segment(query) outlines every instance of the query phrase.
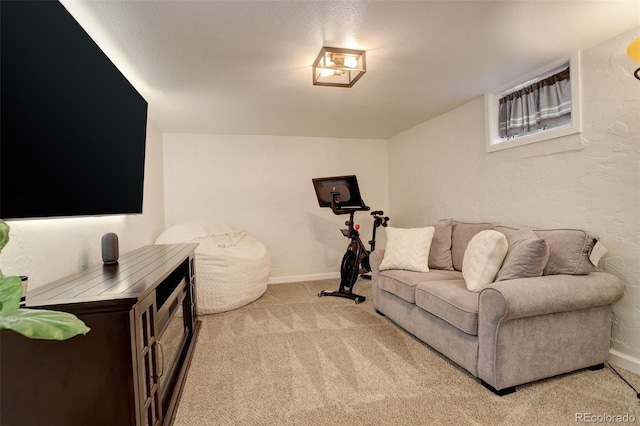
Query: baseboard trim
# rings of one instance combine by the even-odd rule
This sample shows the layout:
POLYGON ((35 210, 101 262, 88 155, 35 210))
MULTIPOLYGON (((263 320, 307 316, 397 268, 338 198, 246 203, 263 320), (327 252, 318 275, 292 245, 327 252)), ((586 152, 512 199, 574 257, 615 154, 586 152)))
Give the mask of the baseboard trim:
POLYGON ((329 273, 309 275, 290 276, 280 277, 270 277, 268 283, 269 284, 274 284, 287 283, 309 281, 315 281, 329 279, 340 279, 340 272, 332 272, 334 273, 329 273))
POLYGON ((631 356, 612 349, 610 349, 610 355, 609 362, 614 365, 620 367, 637 374, 640 374, 640 359, 635 358, 631 356))

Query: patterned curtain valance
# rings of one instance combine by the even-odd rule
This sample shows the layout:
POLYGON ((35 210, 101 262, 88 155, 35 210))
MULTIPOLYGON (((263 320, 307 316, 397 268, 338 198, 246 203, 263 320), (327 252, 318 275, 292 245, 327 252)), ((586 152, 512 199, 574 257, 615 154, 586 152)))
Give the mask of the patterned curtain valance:
POLYGON ((560 72, 536 82, 531 85, 507 94, 499 100, 499 133, 501 138, 507 138, 525 134, 551 127, 555 127, 570 122, 571 116, 571 92, 570 69, 566 69, 560 72))

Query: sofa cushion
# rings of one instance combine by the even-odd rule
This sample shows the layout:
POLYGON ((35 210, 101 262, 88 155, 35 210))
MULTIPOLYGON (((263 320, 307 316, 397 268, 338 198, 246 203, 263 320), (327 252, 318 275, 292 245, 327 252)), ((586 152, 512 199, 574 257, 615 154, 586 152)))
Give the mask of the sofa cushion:
POLYGON ((593 271, 596 267, 589 261, 589 256, 593 247, 599 238, 596 235, 587 231, 576 229, 533 229, 536 234, 547 242, 549 249, 549 258, 542 275, 570 274, 571 275, 584 275, 593 271))
POLYGON ((462 277, 461 273, 457 271, 451 271, 431 270, 426 273, 418 273, 410 271, 400 270, 391 270, 381 271, 378 276, 378 288, 393 294, 410 303, 415 303, 415 292, 416 286, 422 282, 433 280, 442 281, 461 279, 462 277))
POLYGON ((385 231, 387 239, 385 255, 379 267, 380 270, 399 269, 420 272, 429 272, 428 262, 429 253, 435 230, 434 227, 416 228, 401 228, 387 227, 385 231))
MULTIPOLYGON (((508 244, 508 251, 502 266, 498 272, 495 281, 500 281, 541 276, 549 257, 549 249, 545 240, 540 238, 531 230, 527 228, 505 232, 508 244)), ((502 228, 496 227, 498 231, 502 232, 502 228)))
POLYGON ((467 334, 474 335, 478 335, 478 307, 479 293, 467 291, 464 279, 442 280, 429 279, 418 284, 415 290, 415 301, 416 305, 443 320, 467 334))
POLYGON ((452 247, 451 245, 452 262, 454 269, 458 271, 462 271, 464 254, 468 244, 470 242, 474 235, 483 230, 494 229, 494 225, 490 223, 466 223, 453 220, 452 223, 452 247))
POLYGON ((479 292, 486 286, 494 281, 498 272, 502 265, 508 250, 508 244, 505 235, 500 232, 493 230, 483 230, 476 234, 469 243, 464 255, 462 272, 468 291, 479 292))
POLYGON ((429 268, 445 270, 454 270, 453 266, 451 253, 452 235, 452 219, 444 219, 432 225, 435 230, 429 253, 428 264, 429 268))

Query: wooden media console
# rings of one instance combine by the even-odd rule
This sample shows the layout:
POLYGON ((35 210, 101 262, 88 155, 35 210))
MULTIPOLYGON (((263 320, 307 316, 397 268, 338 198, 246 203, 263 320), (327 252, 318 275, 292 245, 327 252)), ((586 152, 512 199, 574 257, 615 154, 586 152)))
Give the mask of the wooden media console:
POLYGON ((28 292, 25 307, 58 310, 75 314, 91 328, 90 332, 64 341, 30 340, 12 331, 4 330, 0 333, 0 424, 8 426, 137 425, 168 425, 172 424, 200 326, 197 316, 195 290, 195 244, 147 245, 121 257, 118 263, 111 265, 98 265, 28 292))

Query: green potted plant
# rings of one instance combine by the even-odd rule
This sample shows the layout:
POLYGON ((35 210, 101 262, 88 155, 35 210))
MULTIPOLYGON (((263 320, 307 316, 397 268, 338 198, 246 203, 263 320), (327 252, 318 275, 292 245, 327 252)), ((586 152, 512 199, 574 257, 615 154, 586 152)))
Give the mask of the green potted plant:
MULTIPOLYGON (((80 334, 84 335, 91 329, 73 314, 51 310, 19 308, 23 289, 20 277, 16 276, 4 276, 0 269, 0 329, 7 329, 12 330, 32 339, 65 340, 80 334)), ((4 221, 0 219, 0 253, 9 241, 9 227, 4 221)))

